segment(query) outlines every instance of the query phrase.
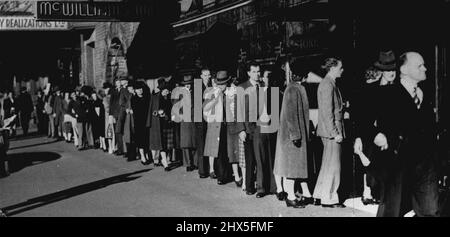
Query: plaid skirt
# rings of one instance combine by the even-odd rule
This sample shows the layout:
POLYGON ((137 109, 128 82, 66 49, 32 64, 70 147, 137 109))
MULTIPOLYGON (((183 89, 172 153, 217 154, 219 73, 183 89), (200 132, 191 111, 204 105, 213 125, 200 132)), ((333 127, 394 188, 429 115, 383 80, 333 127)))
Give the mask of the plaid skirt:
POLYGON ((165 150, 169 150, 174 149, 174 132, 172 128, 163 128, 162 131, 162 141, 163 149, 165 150))
POLYGON ((245 147, 243 142, 239 139, 239 165, 241 168, 245 168, 246 167, 245 158, 245 147))

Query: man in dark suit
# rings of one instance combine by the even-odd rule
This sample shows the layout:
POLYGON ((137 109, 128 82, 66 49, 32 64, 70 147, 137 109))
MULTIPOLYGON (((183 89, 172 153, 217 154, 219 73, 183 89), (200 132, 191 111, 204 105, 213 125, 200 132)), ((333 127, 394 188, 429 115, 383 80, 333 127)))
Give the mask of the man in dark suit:
POLYGON ((28 135, 29 123, 30 123, 31 115, 34 109, 33 103, 30 95, 25 87, 21 87, 21 93, 18 98, 17 101, 17 105, 18 111, 20 114, 20 120, 23 131, 24 136, 28 135))
POLYGON ((122 137, 118 131, 117 122, 118 122, 120 109, 119 102, 120 91, 121 87, 120 80, 116 78, 115 85, 116 87, 111 91, 110 104, 110 111, 109 116, 111 116, 114 118, 114 122, 115 130, 114 128, 115 136, 115 144, 113 145, 117 146, 117 150, 115 150, 115 154, 118 155, 123 155, 123 144, 122 137))
POLYGON ((246 183, 247 195, 252 195, 256 192, 256 197, 261 198, 268 194, 270 190, 266 190, 265 187, 269 186, 264 183, 270 182, 270 178, 271 172, 264 172, 268 166, 269 159, 268 154, 260 152, 264 150, 263 144, 261 138, 261 128, 256 121, 253 121, 252 114, 256 114, 257 118, 262 111, 258 111, 259 106, 260 68, 256 63, 250 63, 247 69, 247 73, 250 79, 238 85, 241 87, 249 93, 249 94, 245 96, 245 132, 240 133, 240 139, 244 141, 245 150, 246 172, 246 183), (250 103, 252 95, 256 100, 256 104, 250 103), (256 191, 253 183, 255 179, 255 167, 256 169, 256 191))
POLYGON ((381 203, 376 216, 383 217, 403 216, 412 208, 417 216, 438 216, 438 183, 436 158, 434 154, 436 146, 436 130, 431 96, 420 89, 418 83, 426 80, 426 70, 422 56, 415 52, 407 52, 400 57, 400 84, 390 86, 386 91, 384 97, 386 102, 381 110, 379 122, 379 132, 373 141, 382 151, 387 151, 393 155, 384 157, 385 161, 385 174, 384 187, 382 188, 381 203))

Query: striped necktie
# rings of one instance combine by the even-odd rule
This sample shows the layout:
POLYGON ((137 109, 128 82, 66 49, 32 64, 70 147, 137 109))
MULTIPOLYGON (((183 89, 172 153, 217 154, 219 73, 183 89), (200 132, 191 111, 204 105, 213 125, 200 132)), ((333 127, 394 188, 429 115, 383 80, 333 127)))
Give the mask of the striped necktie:
POLYGON ((419 97, 417 93, 417 87, 418 89, 417 85, 415 88, 414 86, 413 96, 414 102, 416 105, 417 109, 420 109, 420 106, 421 102, 419 97))

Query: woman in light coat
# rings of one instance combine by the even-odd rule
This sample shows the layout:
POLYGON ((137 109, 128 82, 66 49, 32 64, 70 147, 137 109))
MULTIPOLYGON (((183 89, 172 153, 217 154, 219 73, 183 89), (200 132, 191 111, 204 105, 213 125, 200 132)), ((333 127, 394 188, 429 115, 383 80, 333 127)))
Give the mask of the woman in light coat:
POLYGON ((277 196, 279 200, 285 200, 288 207, 302 208, 312 200, 307 184, 304 180, 308 178, 308 169, 307 165, 308 155, 307 149, 309 137, 309 104, 305 88, 301 84, 308 74, 308 70, 302 70, 287 87, 284 93, 283 101, 281 110, 280 125, 277 137, 274 168, 274 172, 277 188, 277 196), (302 199, 298 200, 295 195, 294 186, 295 180, 302 180, 301 185, 303 193, 302 199))

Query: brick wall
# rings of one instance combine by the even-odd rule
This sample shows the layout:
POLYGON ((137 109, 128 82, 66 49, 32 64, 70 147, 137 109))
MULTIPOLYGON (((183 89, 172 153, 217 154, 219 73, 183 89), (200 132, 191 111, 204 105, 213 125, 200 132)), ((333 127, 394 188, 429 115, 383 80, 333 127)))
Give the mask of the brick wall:
POLYGON ((93 50, 93 57, 88 57, 87 49, 83 47, 82 51, 82 71, 83 77, 88 85, 93 85, 96 89, 101 88, 105 81, 111 81, 111 78, 107 78, 107 74, 106 72, 108 60, 108 52, 113 38, 118 38, 122 44, 125 54, 133 39, 139 24, 140 23, 116 22, 103 22, 97 24, 92 34, 95 34, 95 47, 93 50), (87 68, 91 62, 93 65, 93 76, 87 69, 87 68))

